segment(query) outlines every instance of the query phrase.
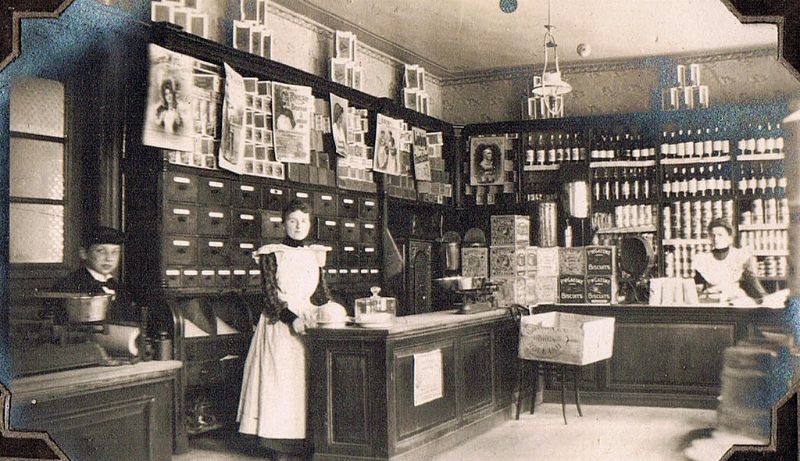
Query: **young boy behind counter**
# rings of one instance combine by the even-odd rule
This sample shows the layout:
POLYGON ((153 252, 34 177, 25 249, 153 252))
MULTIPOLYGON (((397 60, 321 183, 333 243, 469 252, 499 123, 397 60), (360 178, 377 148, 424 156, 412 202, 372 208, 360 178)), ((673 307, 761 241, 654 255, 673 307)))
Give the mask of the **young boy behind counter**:
MULTIPOLYGON (((117 273, 120 264, 125 236, 121 231, 108 227, 99 226, 90 229, 82 236, 79 254, 82 262, 82 267, 70 273, 55 284, 52 290, 58 292, 81 293, 96 295, 101 294, 114 294, 113 301, 109 306, 107 319, 111 321, 130 321, 135 322, 140 320, 140 312, 130 301, 129 297, 123 288, 119 286, 118 279, 113 275, 117 273)), ((57 310, 56 319, 65 314, 57 310)))

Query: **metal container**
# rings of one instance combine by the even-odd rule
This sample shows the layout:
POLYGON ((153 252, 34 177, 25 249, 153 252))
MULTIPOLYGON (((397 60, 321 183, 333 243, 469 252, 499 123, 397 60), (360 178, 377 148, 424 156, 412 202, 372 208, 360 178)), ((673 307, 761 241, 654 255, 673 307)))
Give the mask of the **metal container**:
POLYGON ((109 303, 113 296, 112 294, 101 294, 93 295, 78 293, 40 292, 36 294, 37 297, 53 299, 62 299, 64 308, 67 313, 67 318, 70 323, 86 323, 101 322, 106 320, 109 303))

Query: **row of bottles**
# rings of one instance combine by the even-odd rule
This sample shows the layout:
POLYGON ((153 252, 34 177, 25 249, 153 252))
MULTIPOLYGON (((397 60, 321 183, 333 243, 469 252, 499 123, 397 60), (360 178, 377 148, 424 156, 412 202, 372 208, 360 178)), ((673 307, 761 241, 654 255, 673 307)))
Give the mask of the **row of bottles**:
POLYGON ((732 223, 734 205, 733 200, 718 200, 678 201, 662 208, 662 220, 663 238, 667 240, 674 239, 707 239, 707 226, 713 218, 723 218, 732 223))
POLYGON ((742 231, 740 234, 740 247, 750 247, 754 252, 788 252, 788 231, 784 230, 757 230, 755 231, 742 231))
POLYGON ((784 194, 787 183, 787 179, 782 176, 782 167, 772 167, 764 162, 745 162, 738 165, 739 178, 737 182, 737 187, 740 193, 745 194, 784 194))
POLYGON ((685 131, 681 129, 676 133, 674 131, 668 132, 662 132, 662 142, 660 146, 661 159, 692 159, 722 157, 730 155, 730 140, 723 139, 718 127, 714 127, 713 132, 710 128, 693 130, 689 129, 685 131))
POLYGON ((528 134, 528 145, 529 147, 526 151, 526 157, 525 161, 526 165, 553 165, 565 162, 580 162, 585 160, 586 156, 586 149, 583 145, 581 133, 551 133, 548 135, 544 133, 532 134, 528 134))
POLYGON ((645 200, 655 197, 655 170, 651 168, 626 168, 601 168, 593 169, 593 184, 592 189, 593 197, 596 201, 607 200, 645 200))
POLYGON ((664 177, 662 187, 663 197, 668 198, 705 197, 719 196, 731 193, 732 183, 723 164, 700 164, 702 165, 664 168, 664 177))
POLYGON ((758 258, 758 277, 785 278, 787 275, 787 269, 788 265, 787 261, 787 257, 781 256, 770 256, 766 257, 758 258))
POLYGON ((665 253, 665 277, 672 277, 690 278, 694 276, 694 268, 693 264, 698 254, 708 252, 712 249, 710 243, 687 243, 685 244, 678 244, 674 245, 674 249, 665 253))
POLYGON ((788 225, 790 219, 789 212, 788 199, 784 198, 778 199, 772 197, 765 199, 753 199, 749 210, 742 211, 740 215, 740 225, 763 224, 788 225))
POLYGON ((743 156, 777 154, 782 154, 784 146, 784 137, 783 139, 780 123, 777 123, 773 126, 770 122, 763 125, 757 125, 757 129, 753 130, 753 125, 748 125, 748 130, 751 134, 749 137, 740 139, 737 143, 738 155, 743 156))
POLYGON ((637 228, 645 226, 654 226, 655 222, 654 213, 654 206, 650 204, 627 204, 614 207, 614 213, 602 212, 595 212, 592 216, 592 227, 600 230, 614 228, 620 229, 631 228, 637 228))
POLYGON ((610 161, 619 160, 634 161, 655 159, 656 153, 655 148, 647 146, 644 138, 639 134, 631 134, 625 133, 625 135, 604 133, 596 133, 593 140, 589 158, 593 161, 610 161))

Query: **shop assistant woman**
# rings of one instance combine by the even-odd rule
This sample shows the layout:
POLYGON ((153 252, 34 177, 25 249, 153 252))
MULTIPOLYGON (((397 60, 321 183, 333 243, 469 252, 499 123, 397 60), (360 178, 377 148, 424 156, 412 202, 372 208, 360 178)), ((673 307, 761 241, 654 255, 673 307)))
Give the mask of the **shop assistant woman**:
POLYGON ((695 280, 706 285, 708 292, 719 296, 721 302, 736 306, 746 306, 756 304, 760 304, 766 293, 757 276, 757 264, 755 258, 749 250, 733 247, 733 228, 725 219, 717 218, 711 221, 708 226, 708 231, 712 246, 712 250, 708 253, 699 254, 694 265, 696 273, 695 280))
POLYGON ((327 252, 330 248, 319 245, 308 245, 306 241, 311 225, 311 209, 307 203, 295 199, 288 204, 283 213, 286 236, 282 243, 263 245, 254 254, 260 263, 264 306, 253 337, 245 364, 237 419, 240 423, 239 432, 257 435, 261 444, 274 452, 276 460, 304 459, 309 454, 309 445, 306 441, 306 349, 303 336, 306 329, 316 325, 317 307, 331 300, 322 276, 327 252))

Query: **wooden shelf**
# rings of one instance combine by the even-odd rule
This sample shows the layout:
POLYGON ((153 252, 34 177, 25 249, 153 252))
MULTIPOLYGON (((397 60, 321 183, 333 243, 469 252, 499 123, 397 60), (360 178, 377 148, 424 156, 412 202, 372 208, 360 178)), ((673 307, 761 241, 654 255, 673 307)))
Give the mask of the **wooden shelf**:
POLYGON ((789 257, 789 250, 753 250, 753 256, 770 256, 789 257))
POLYGON ((785 153, 773 153, 771 154, 737 155, 736 159, 738 162, 755 161, 764 161, 785 160, 785 153))
POLYGON ((554 164, 550 165, 524 165, 523 171, 556 171, 560 169, 560 164, 554 164))
POLYGON ((592 161, 590 164, 590 168, 605 168, 628 167, 633 168, 656 167, 656 162, 655 158, 650 160, 625 160, 603 161, 592 161))
POLYGON ((599 229, 595 232, 598 234, 613 234, 636 233, 645 233, 656 232, 656 228, 655 224, 650 226, 626 227, 620 227, 599 229))
POLYGON ((692 245, 709 244, 711 240, 705 239, 662 239, 662 246, 688 245, 692 245))
POLYGON ((730 161, 731 157, 730 155, 725 155, 727 156, 699 158, 694 157, 676 158, 662 158, 659 162, 663 165, 676 165, 691 164, 704 163, 702 164, 711 163, 722 163, 730 161))
POLYGON ((739 224, 738 227, 739 231, 748 231, 771 230, 785 230, 789 227, 788 223, 757 223, 755 224, 739 224))

